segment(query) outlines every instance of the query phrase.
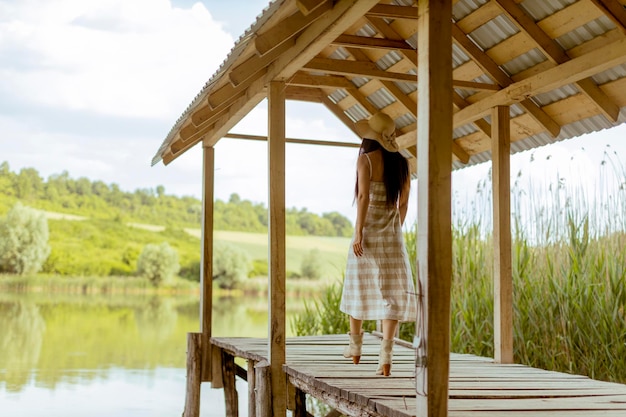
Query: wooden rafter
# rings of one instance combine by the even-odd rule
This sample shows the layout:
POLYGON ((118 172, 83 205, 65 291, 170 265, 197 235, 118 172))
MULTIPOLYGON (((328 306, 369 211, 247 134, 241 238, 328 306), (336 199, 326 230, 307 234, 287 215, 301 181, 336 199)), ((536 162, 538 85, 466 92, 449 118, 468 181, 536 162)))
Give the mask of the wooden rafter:
POLYGON ((616 26, 622 33, 626 34, 626 6, 625 6, 616 0, 591 0, 591 2, 609 18, 616 26))
POLYGON ((351 35, 344 34, 340 36, 332 42, 333 45, 340 46, 357 48, 372 49, 404 50, 414 50, 406 41, 400 40, 395 40, 372 37, 351 35))
POLYGON ((418 16, 418 11, 417 7, 407 6, 401 6, 386 4, 378 4, 369 10, 366 15, 369 17, 374 17, 392 19, 407 19, 416 20, 418 16))
POLYGON ((254 40, 255 47, 259 55, 263 55, 287 41, 291 39, 293 40, 297 34, 303 30, 322 16, 327 12, 332 9, 332 1, 326 0, 318 6, 305 15, 299 11, 280 22, 265 32, 256 36, 254 40))
POLYGON ((295 45, 295 39, 292 38, 287 40, 274 48, 264 55, 253 55, 241 64, 231 69, 228 74, 230 82, 235 87, 249 79, 261 71, 266 69, 268 65, 295 45))
POLYGON ((500 105, 508 105, 525 100, 529 97, 578 81, 626 62, 626 37, 589 53, 583 56, 575 58, 560 65, 528 78, 510 85, 502 90, 457 112, 454 116, 454 126, 466 124, 484 116, 489 112, 491 108, 500 105))
MULTIPOLYGON (((497 4, 506 15, 513 21, 534 40, 541 51, 552 61, 558 64, 568 61, 570 59, 560 45, 552 39, 525 13, 523 9, 512 0, 494 0, 497 4)), ((616 122, 619 115, 620 110, 618 106, 609 99, 604 92, 602 92, 591 78, 587 78, 577 82, 575 86, 592 101, 609 120, 616 122)))
MULTIPOLYGON (((474 59, 484 72, 496 81, 502 88, 510 85, 514 82, 509 76, 505 74, 495 62, 473 42, 467 36, 457 25, 452 24, 452 34, 454 40, 460 48, 464 50, 467 55, 474 59)), ((560 131, 560 126, 549 116, 527 97, 518 103, 549 132, 555 138, 560 131)))
POLYGON ((305 69, 317 71, 322 71, 326 73, 331 74, 354 76, 373 78, 384 80, 410 82, 416 82, 416 76, 412 74, 390 72, 381 69, 374 63, 370 61, 356 61, 335 59, 323 58, 314 58, 302 67, 305 69))
POLYGON ((346 89, 354 87, 354 84, 344 77, 333 75, 313 75, 302 71, 297 73, 291 78, 287 82, 288 85, 304 87, 318 87, 341 88, 346 89))

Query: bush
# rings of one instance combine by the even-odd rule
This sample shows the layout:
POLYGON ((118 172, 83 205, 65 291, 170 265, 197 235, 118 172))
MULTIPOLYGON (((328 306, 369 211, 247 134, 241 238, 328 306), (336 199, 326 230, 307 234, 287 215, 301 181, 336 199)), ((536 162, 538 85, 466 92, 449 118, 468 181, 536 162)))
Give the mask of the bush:
POLYGON ((320 279, 322 276, 323 265, 320 259, 320 251, 317 249, 312 249, 304 258, 302 261, 301 268, 302 277, 311 279, 316 280, 320 279))
POLYGON ((49 234, 48 224, 44 214, 34 209, 24 206, 18 201, 7 214, 6 218, 0 221, 0 271, 22 275, 39 272, 50 253, 50 248, 48 244, 49 234))
POLYGON ((248 275, 249 265, 249 260, 246 252, 231 245, 226 244, 214 247, 213 274, 213 280, 218 282, 218 286, 223 289, 235 289, 245 280, 248 275))
POLYGON ((180 268, 178 258, 178 254, 166 241, 159 245, 153 244, 149 244, 145 246, 137 261, 137 271, 139 275, 148 278, 155 287, 159 286, 163 282, 174 277, 179 272, 180 268))
POLYGON ((249 277, 268 277, 268 263, 266 259, 256 259, 252 261, 252 267, 248 274, 249 277))

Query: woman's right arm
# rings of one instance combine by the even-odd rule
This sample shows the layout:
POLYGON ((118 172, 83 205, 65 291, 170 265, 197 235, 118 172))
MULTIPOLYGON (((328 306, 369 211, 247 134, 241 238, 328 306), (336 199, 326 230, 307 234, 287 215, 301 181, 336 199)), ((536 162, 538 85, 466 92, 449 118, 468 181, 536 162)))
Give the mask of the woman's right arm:
POLYGON ((362 244, 363 238, 363 229, 365 220, 367 213, 369 202, 370 174, 370 168, 365 155, 360 155, 357 162, 357 176, 358 180, 357 201, 357 215, 355 227, 355 237, 353 245, 353 250, 356 256, 361 256, 363 253, 363 248, 362 244))

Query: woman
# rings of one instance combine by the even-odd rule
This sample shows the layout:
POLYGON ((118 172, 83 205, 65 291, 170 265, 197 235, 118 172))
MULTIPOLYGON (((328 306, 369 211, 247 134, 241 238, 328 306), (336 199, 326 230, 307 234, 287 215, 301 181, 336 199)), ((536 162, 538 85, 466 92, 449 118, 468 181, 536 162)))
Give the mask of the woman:
POLYGON ((385 113, 377 113, 368 120, 359 121, 355 127, 363 141, 359 152, 355 190, 355 197, 357 204, 357 216, 351 250, 349 251, 340 310, 350 316, 350 345, 344 350, 344 357, 353 359, 353 363, 359 364, 363 337, 362 330, 362 320, 382 320, 383 331, 377 375, 390 375, 392 360, 393 339, 400 321, 415 321, 416 311, 415 293, 411 270, 403 238, 402 226, 406 215, 410 185, 408 163, 400 153, 395 137, 395 122, 385 113))

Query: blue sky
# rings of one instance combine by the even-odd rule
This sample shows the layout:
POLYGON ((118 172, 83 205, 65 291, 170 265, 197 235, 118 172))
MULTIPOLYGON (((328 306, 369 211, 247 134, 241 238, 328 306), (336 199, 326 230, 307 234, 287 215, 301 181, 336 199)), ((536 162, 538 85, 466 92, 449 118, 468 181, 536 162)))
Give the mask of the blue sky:
MULTIPOLYGON (((0 0, 0 161, 8 161, 13 171, 32 166, 44 177, 67 170, 72 177, 83 177, 117 184, 126 191, 163 185, 169 194, 201 196, 201 149, 196 147, 168 166, 150 166, 151 159, 172 125, 224 59, 235 41, 270 2, 265 0, 222 1, 160 0, 37 0, 24 1, 0 0)), ((337 211, 353 219, 352 196, 356 150, 288 144, 287 149, 287 205, 318 213, 337 211)), ((256 202, 267 202, 267 157, 265 143, 222 139, 216 147, 215 198, 226 199, 232 192, 256 202)), ((534 160, 551 162, 544 167, 534 163, 531 175, 550 176, 545 170, 558 168, 563 172, 598 169, 607 142, 621 155, 626 155, 626 129, 620 128, 536 150, 534 160), (576 169, 570 168, 575 159, 576 169)), ((287 137, 357 142, 355 136, 322 106, 289 102, 287 106, 287 137)), ((231 132, 265 135, 267 130, 266 107, 263 102, 231 132)), ((452 176, 456 189, 469 191, 488 171, 488 165, 461 170, 452 176)), ((527 153, 513 157, 512 172, 525 168, 531 157, 527 153)), ((591 173, 584 178, 591 182, 595 174, 591 173)))

